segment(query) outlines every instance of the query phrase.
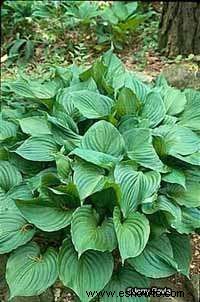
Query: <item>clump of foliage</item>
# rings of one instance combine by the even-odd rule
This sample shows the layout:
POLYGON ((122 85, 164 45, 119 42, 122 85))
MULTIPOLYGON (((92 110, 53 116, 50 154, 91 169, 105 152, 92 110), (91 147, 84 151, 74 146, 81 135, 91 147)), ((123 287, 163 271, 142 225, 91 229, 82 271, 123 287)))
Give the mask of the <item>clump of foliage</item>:
MULTIPOLYGON (((179 272, 188 277, 191 254, 189 234, 200 228, 200 179, 199 175, 200 155, 200 93, 193 90, 180 91, 169 86, 161 76, 154 85, 148 86, 138 80, 130 71, 126 71, 122 62, 109 50, 87 70, 75 66, 54 68, 50 78, 33 80, 24 76, 16 80, 4 82, 2 86, 3 93, 2 100, 0 131, 0 254, 10 253, 6 270, 6 277, 10 290, 10 297, 38 295, 54 283, 58 278, 78 295, 81 301, 89 301, 86 291, 112 290, 117 292, 132 287, 148 287, 150 278, 163 278, 179 272)), ((139 301, 148 301, 148 297, 142 297, 139 301)), ((108 301, 105 295, 100 301, 108 301)), ((125 297, 120 301, 126 301, 125 297)))

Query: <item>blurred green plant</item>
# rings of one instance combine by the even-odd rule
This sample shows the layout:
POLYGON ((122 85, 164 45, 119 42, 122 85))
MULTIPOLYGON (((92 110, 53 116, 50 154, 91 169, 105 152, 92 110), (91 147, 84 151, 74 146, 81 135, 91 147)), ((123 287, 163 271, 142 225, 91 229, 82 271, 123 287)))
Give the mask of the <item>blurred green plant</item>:
POLYGON ((122 44, 130 38, 130 34, 135 31, 138 27, 148 16, 148 14, 144 14, 138 11, 138 3, 134 1, 128 2, 130 3, 125 3, 121 1, 116 1, 102 11, 100 15, 101 17, 100 25, 97 29, 98 41, 100 43, 104 43, 112 41, 115 48, 122 48, 122 44))
POLYGON ((9 59, 9 64, 15 62, 22 63, 27 63, 33 55, 34 51, 34 47, 39 47, 42 45, 52 51, 52 48, 58 49, 57 44, 64 44, 65 51, 70 51, 69 55, 69 59, 76 57, 79 52, 81 58, 86 56, 84 47, 93 48, 99 51, 109 47, 111 43, 116 49, 122 49, 122 45, 127 44, 130 40, 132 33, 138 29, 139 25, 143 23, 149 16, 149 11, 144 13, 137 1, 131 1, 127 3, 122 1, 103 3, 95 1, 53 1, 49 0, 41 1, 15 1, 5 0, 1 12, 1 16, 3 21, 1 27, 3 45, 2 46, 3 53, 7 52, 9 59), (84 48, 83 53, 77 50, 77 45, 83 45, 78 49, 84 48), (89 39, 85 41, 85 35, 89 35, 89 39), (74 49, 69 49, 71 45, 75 45, 74 49))

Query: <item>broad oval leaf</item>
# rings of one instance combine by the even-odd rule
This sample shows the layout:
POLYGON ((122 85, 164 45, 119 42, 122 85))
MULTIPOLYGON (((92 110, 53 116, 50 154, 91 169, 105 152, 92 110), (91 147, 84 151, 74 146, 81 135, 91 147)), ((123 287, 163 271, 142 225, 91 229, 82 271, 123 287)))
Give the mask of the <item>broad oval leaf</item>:
POLYGON ((97 212, 90 206, 82 206, 75 211, 73 215, 71 226, 72 241, 73 241, 75 248, 80 255, 85 251, 90 249, 104 252, 105 251, 111 251, 115 249, 117 245, 117 242, 113 222, 112 218, 105 218, 100 224, 100 218, 97 212))
POLYGON ((53 135, 53 137, 56 143, 62 146, 62 145, 66 145, 67 147, 70 151, 76 146, 78 146, 80 141, 81 137, 78 133, 78 129, 71 117, 65 114, 65 118, 61 117, 61 114, 59 118, 54 117, 47 114, 47 118, 48 120, 51 124, 51 131, 53 135))
POLYGON ((177 220, 173 221, 173 224, 177 231, 182 234, 189 234, 200 228, 200 218, 199 220, 200 214, 200 209, 198 208, 190 208, 182 207, 181 210, 182 217, 181 221, 177 220))
POLYGON ((114 76, 113 83, 113 87, 117 90, 123 87, 125 87, 129 89, 135 94, 139 101, 144 102, 149 91, 150 90, 148 86, 144 84, 140 81, 137 78, 132 72, 124 72, 116 76, 114 76))
POLYGON ((111 167, 119 161, 122 157, 124 153, 124 142, 123 138, 116 128, 110 123, 106 121, 99 121, 92 125, 82 138, 80 142, 80 146, 74 150, 71 154, 75 154, 85 160, 93 163, 102 167, 111 167))
POLYGON ((75 155, 88 162, 103 168, 108 169, 112 168, 119 162, 119 158, 115 157, 111 155, 96 151, 95 151, 88 149, 75 148, 69 155, 75 155))
POLYGON ((151 127, 155 127, 164 119, 166 112, 164 104, 160 94, 158 92, 151 90, 147 95, 144 101, 144 103, 143 107, 141 111, 141 116, 142 118, 146 118, 149 120, 150 124, 151 127))
POLYGON ((8 85, 10 89, 10 91, 11 91, 18 95, 22 97, 34 99, 35 97, 33 93, 30 88, 29 84, 25 81, 23 80, 19 80, 8 84, 8 85))
POLYGON ((7 194, 8 197, 14 199, 12 200, 21 199, 32 199, 32 193, 31 188, 28 184, 24 183, 20 183, 20 184, 15 186, 11 189, 9 191, 7 194))
POLYGON ((20 119, 19 122, 21 128, 23 132, 32 136, 38 136, 38 132, 39 134, 40 135, 47 134, 51 134, 51 132, 48 126, 48 124, 44 116, 34 116, 32 117, 28 117, 20 119))
POLYGON ((194 153, 187 156, 183 156, 179 154, 174 155, 174 157, 175 157, 181 160, 182 161, 183 161, 192 165, 200 166, 200 151, 198 151, 194 153))
POLYGON ((200 183, 194 182, 190 182, 186 183, 186 189, 179 185, 173 184, 168 184, 167 188, 167 194, 175 201, 180 205, 183 205, 187 207, 199 207, 200 205, 200 183))
POLYGON ((149 238, 150 230, 149 222, 147 218, 142 214, 138 212, 133 212, 128 214, 127 218, 123 219, 119 208, 116 207, 113 214, 113 220, 116 232, 121 258, 122 256, 122 264, 128 258, 137 256, 142 253, 146 245, 149 238))
POLYGON ((175 88, 168 86, 167 87, 163 87, 162 91, 161 89, 161 94, 163 98, 164 103, 167 113, 168 114, 174 116, 172 115, 176 115, 180 113, 184 110, 187 101, 186 98, 185 93, 175 88))
POLYGON ((82 115, 90 119, 102 117, 107 116, 111 113, 111 110, 114 104, 114 101, 110 98, 106 96, 102 95, 98 93, 86 90, 80 90, 82 91, 70 92, 70 93, 72 101, 73 102, 75 107, 80 111, 82 115))
POLYGON ((84 149, 89 149, 95 151, 101 152, 107 154, 117 157, 121 157, 123 155, 124 151, 124 142, 123 138, 116 128, 110 123, 106 121, 99 121, 90 127, 83 137, 80 143, 80 147, 84 149))
POLYGON ((172 247, 173 253, 174 258, 178 265, 179 269, 180 272, 189 278, 190 266, 190 265, 192 258, 192 252, 191 247, 190 240, 189 236, 185 235, 181 235, 177 233, 173 232, 167 235, 170 241, 172 247))
POLYGON ((180 115, 178 124, 184 127, 186 127, 190 129, 196 131, 194 130, 199 131, 200 129, 200 108, 199 104, 200 100, 200 92, 191 89, 187 89, 185 92, 185 93, 187 100, 187 101, 184 112, 180 115))
POLYGON ((181 223, 182 217, 181 208, 175 203, 170 199, 163 195, 159 195, 158 197, 156 196, 154 197, 153 195, 153 201, 152 198, 147 198, 142 204, 142 211, 146 214, 152 214, 158 211, 163 211, 169 224, 174 228, 177 223, 181 223))
POLYGON ((0 118, 0 142, 1 142, 9 138, 16 137, 17 133, 17 127, 14 123, 6 121, 5 121, 0 118))
POLYGON ((116 293, 113 295, 109 295, 109 296, 105 294, 103 297, 100 296, 100 301, 103 302, 126 302, 130 301, 139 302, 148 302, 150 298, 143 296, 139 297, 135 296, 133 296, 133 292, 131 295, 131 289, 138 288, 149 288, 149 282, 147 278, 141 275, 137 272, 131 267, 123 267, 118 270, 118 271, 114 273, 111 279, 104 289, 104 293, 116 293), (124 293, 123 297, 119 297, 118 294, 121 291, 125 292, 124 293))
POLYGON ((55 160, 55 153, 58 152, 57 145, 54 140, 52 136, 47 134, 48 135, 43 135, 35 137, 31 137, 24 141, 24 142, 21 146, 17 148, 15 152, 24 158, 29 160, 36 161, 51 161, 55 160))
POLYGON ((57 172, 59 176, 63 181, 67 182, 68 179, 71 173, 71 166, 70 159, 66 156, 60 153, 58 153, 55 157, 56 162, 57 172))
POLYGON ((21 214, 16 208, 14 205, 6 209, 6 206, 3 208, 0 207, 0 254, 8 253, 31 240, 35 233, 35 228, 27 222, 21 214))
POLYGON ((112 274, 114 265, 112 255, 106 252, 102 253, 102 252, 90 250, 85 252, 79 259, 78 257, 78 253, 76 252, 70 239, 66 239, 63 244, 60 250, 58 260, 59 272, 59 276, 64 285, 70 288, 80 297, 81 301, 85 302, 89 301, 93 298, 88 296, 86 292, 87 290, 94 291, 98 292, 103 289, 110 279, 112 274))
POLYGON ((152 144, 152 139, 151 134, 149 129, 144 129, 136 128, 124 132, 123 136, 124 138, 128 157, 133 160, 140 164, 140 165, 150 169, 158 171, 162 171, 163 169, 163 164, 159 158, 152 144))
POLYGON ((144 199, 149 197, 155 193, 158 189, 160 185, 161 177, 159 173, 155 171, 152 171, 144 173, 140 171, 135 171, 134 167, 128 164, 123 164, 123 163, 116 166, 114 173, 115 180, 120 186, 122 194, 121 193, 120 207, 125 217, 134 209, 138 208, 137 207, 144 199))
POLYGON ((171 168, 173 169, 168 173, 167 173, 162 176, 162 180, 166 181, 165 182, 178 184, 182 186, 185 190, 186 188, 186 183, 185 185, 186 179, 184 172, 178 169, 171 168))
POLYGON ((16 167, 11 164, 7 161, 0 160, 0 188, 5 189, 3 190, 7 191, 16 185, 17 185, 22 181, 22 177, 21 174, 16 167))
POLYGON ((161 144, 162 152, 163 154, 167 154, 172 156, 183 155, 188 155, 198 151, 199 149, 200 140, 197 134, 195 133, 191 130, 190 129, 179 126, 173 125, 165 125, 159 127, 154 130, 154 134, 156 137, 156 141, 155 146, 156 144, 159 150, 159 143, 161 144))
POLYGON ((105 173, 104 169, 101 168, 89 163, 81 161, 79 161, 74 164, 73 168, 74 172, 74 183, 76 184, 80 197, 81 200, 83 200, 94 193, 102 190, 105 184, 106 180, 105 173))
POLYGON ((178 271, 178 266, 173 256, 173 252, 171 244, 167 236, 164 235, 159 238, 153 240, 149 242, 143 252, 137 257, 128 260, 129 263, 140 273, 147 277, 154 278, 160 278, 167 277, 174 274, 178 271))
POLYGON ((42 256, 39 247, 36 243, 32 242, 19 248, 11 254, 8 260, 6 270, 6 279, 10 289, 10 299, 16 296, 28 296, 39 295, 49 287, 55 282, 58 276, 57 261, 57 255, 56 251, 52 248, 48 248, 46 252, 42 256))
POLYGON ((130 89, 126 88, 122 88, 122 89, 119 93, 118 99, 116 105, 117 113, 120 115, 127 115, 131 114, 136 115, 138 111, 140 104, 136 96, 130 89))
MULTIPOLYGON (((70 224, 71 222, 72 215, 74 210, 68 208, 63 205, 63 207, 58 207, 58 205, 47 200, 35 199, 31 199, 33 200, 18 200, 17 199, 16 204, 18 208, 22 214, 27 220, 29 222, 33 224, 38 228, 44 231, 49 232, 56 231, 60 229, 64 228, 70 224)), ((59 195, 58 198, 59 200, 59 195)))

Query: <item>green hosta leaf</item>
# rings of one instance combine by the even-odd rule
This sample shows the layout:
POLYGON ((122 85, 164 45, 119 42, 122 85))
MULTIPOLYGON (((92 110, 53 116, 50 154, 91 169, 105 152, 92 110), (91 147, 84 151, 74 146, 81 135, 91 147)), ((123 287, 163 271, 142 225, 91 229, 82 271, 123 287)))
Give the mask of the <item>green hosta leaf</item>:
POLYGON ((47 115, 47 118, 48 120, 51 124, 51 131, 54 137, 55 142, 60 145, 67 145, 67 146, 70 151, 76 146, 78 146, 80 141, 81 137, 77 132, 78 132, 78 128, 74 124, 73 120, 68 116, 66 119, 67 115, 65 115, 65 119, 63 118, 57 118, 47 115))
POLYGON ((23 132, 29 134, 33 136, 36 136, 46 134, 51 134, 51 133, 46 120, 43 116, 35 116, 31 117, 23 118, 19 120, 20 126, 23 132))
POLYGON ((77 186, 81 201, 82 200, 83 200, 89 196, 94 193, 102 190, 105 184, 106 180, 105 173, 104 169, 101 168, 89 163, 81 161, 80 161, 76 163, 75 164, 73 168, 74 170, 74 182, 77 186))
POLYGON ((44 100, 53 98, 54 97, 56 92, 56 88, 55 83, 48 83, 42 84, 36 81, 30 81, 30 83, 27 82, 22 80, 18 80, 20 81, 16 81, 9 84, 10 89, 16 94, 22 97, 33 99, 40 99, 44 100))
POLYGON ((138 208, 137 207, 144 199, 149 197, 155 193, 158 189, 160 185, 161 177, 159 173, 155 171, 152 171, 144 173, 140 171, 135 171, 134 167, 128 164, 120 164, 116 166, 114 173, 115 180, 120 186, 122 194, 120 202, 120 206, 123 213, 125 217, 134 209, 138 208))
POLYGON ((120 121, 118 125, 118 129, 121 134, 123 135, 125 132, 131 130, 129 129, 138 128, 139 126, 139 119, 136 117, 132 115, 126 115, 122 117, 121 117, 120 121))
POLYGON ((144 249, 147 243, 149 236, 150 232, 150 228, 148 219, 144 215, 137 212, 133 212, 128 215, 126 219, 123 219, 119 208, 116 207, 114 211, 113 218, 115 228, 120 252, 122 259, 122 263, 124 263, 125 259, 138 256, 144 249))
POLYGON ((150 126, 153 127, 157 126, 164 118, 166 113, 165 107, 162 99, 159 93, 155 91, 150 91, 145 98, 143 107, 141 111, 141 117, 144 118, 148 119, 150 122, 150 126))
POLYGON ((43 135, 35 137, 31 137, 24 141, 24 142, 20 147, 19 146, 15 152, 24 158, 29 160, 36 161, 52 161, 56 158, 54 156, 57 151, 58 151, 57 146, 52 136, 50 135, 43 135))
POLYGON ((10 163, 16 166, 17 166, 21 173, 28 175, 31 177, 32 176, 36 173, 37 173, 43 168, 44 164, 43 162, 31 162, 28 160, 27 160, 16 153, 14 152, 11 153, 11 152, 10 151, 9 156, 10 163))
POLYGON ((156 87, 160 87, 164 86, 165 87, 169 87, 169 86, 166 79, 163 74, 162 72, 156 79, 155 84, 156 87))
POLYGON ((163 164, 160 160, 152 144, 152 139, 151 134, 149 129, 142 129, 136 128, 124 132, 123 136, 124 138, 128 157, 143 166, 154 170, 161 171, 163 170, 163 164))
POLYGON ((124 149, 124 141, 121 135, 115 127, 111 123, 104 121, 99 121, 90 127, 81 140, 80 144, 80 148, 73 150, 72 154, 75 154, 82 158, 95 164, 104 167, 112 166, 114 164, 123 157, 124 149))
POLYGON ((21 174, 16 167, 12 165, 7 161, 2 161, 1 159, 0 164, 0 188, 5 189, 3 190, 7 191, 16 185, 17 185, 22 181, 22 177, 21 174))
POLYGON ((68 208, 64 205, 59 207, 58 205, 51 202, 47 200, 35 199, 31 200, 27 200, 29 201, 21 200, 16 201, 16 204, 18 208, 22 214, 28 221, 36 226, 40 229, 49 232, 56 231, 60 229, 64 228, 70 224, 73 211, 73 210, 68 208))
POLYGON ((148 302, 150 298, 143 296, 139 297, 135 296, 135 297, 131 296, 131 291, 128 291, 128 289, 135 288, 149 288, 149 284, 148 279, 138 273, 130 267, 123 267, 119 269, 119 271, 114 273, 111 279, 104 289, 105 293, 103 297, 100 296, 100 301, 103 302, 126 302, 130 301, 139 302, 148 302), (124 295, 123 297, 119 297, 117 293, 121 292, 119 291, 124 291, 124 295), (116 293, 112 296, 109 296, 105 294, 107 293, 116 293), (125 295, 126 292, 127 295, 125 295))
POLYGON ((20 184, 15 186, 11 189, 9 191, 7 194, 8 197, 9 195, 9 198, 16 199, 32 199, 32 193, 31 188, 28 184, 24 183, 20 183, 20 184))
POLYGON ((0 118, 0 142, 1 142, 7 139, 12 137, 16 137, 17 133, 17 127, 14 123, 6 121, 5 121, 0 118))
POLYGON ((191 89, 187 89, 185 92, 187 100, 187 104, 186 104, 184 112, 180 116, 178 124, 184 127, 187 127, 193 130, 195 130, 199 131, 200 129, 200 104, 199 106, 200 98, 200 92, 191 89))
POLYGON ((131 114, 136 115, 137 112, 140 104, 136 96, 130 89, 126 88, 122 88, 122 89, 119 93, 118 99, 116 105, 117 113, 120 115, 127 115, 131 114))
POLYGON ((71 96, 74 106, 80 111, 82 115, 90 119, 102 117, 107 116, 111 113, 111 110, 114 104, 114 101, 110 98, 101 94, 86 90, 82 90, 82 91, 71 92, 71 96))
POLYGON ((186 190, 182 187, 178 185, 174 184, 168 185, 167 190, 167 194, 175 201, 179 204, 188 207, 199 207, 200 205, 200 183, 194 182, 189 182, 191 183, 186 183, 186 190))
POLYGON ((80 147, 84 149, 89 149, 111 155, 116 157, 120 157, 123 155, 124 151, 124 143, 123 139, 121 135, 118 131, 111 123, 104 121, 101 121, 97 122, 91 127, 89 129, 83 137, 80 144, 80 147))
POLYGON ((72 240, 74 244, 75 248, 80 255, 87 250, 91 249, 92 250, 96 250, 104 252, 105 251, 110 251, 110 252, 116 248, 117 242, 113 222, 111 218, 106 218, 100 223, 100 218, 97 212, 93 210, 91 206, 82 206, 75 211, 73 215, 71 227, 72 240))
POLYGON ((175 88, 169 86, 167 87, 163 87, 162 91, 161 89, 161 94, 163 98, 163 99, 167 114, 172 115, 176 115, 180 113, 184 110, 186 102, 187 102, 186 98, 185 93, 175 88))
POLYGON ((23 107, 20 107, 16 109, 12 109, 7 107, 5 109, 3 106, 2 111, 2 117, 0 117, 0 119, 2 118, 6 120, 10 120, 9 121, 17 119, 22 117, 25 111, 23 107))
POLYGON ((58 110, 54 115, 56 116, 51 116, 47 114, 46 114, 48 121, 55 125, 56 126, 61 126, 68 129, 68 128, 72 130, 74 132, 78 134, 79 132, 78 126, 73 119, 73 118, 61 110, 58 110))
POLYGON ((2 147, 0 147, 0 160, 8 160, 8 150, 7 152, 6 148, 2 147))
MULTIPOLYGON (((13 206, 6 205, 10 208, 5 207, 3 208, 2 209, 0 205, 0 254, 2 254, 7 253, 26 243, 31 240, 35 233, 35 229, 29 224, 27 222, 13 204, 13 206)), ((6 203, 6 201, 4 198, 4 203, 6 203)))
POLYGON ((56 102, 54 104, 54 115, 57 116, 58 112, 62 111, 63 113, 68 115, 76 121, 80 120, 81 115, 77 108, 75 106, 72 100, 72 95, 74 95, 69 93, 71 92, 75 92, 85 90, 96 92, 98 92, 97 86, 95 82, 92 78, 90 78, 86 81, 77 83, 70 86, 59 91, 56 98, 56 102))
MULTIPOLYGON (((162 153, 174 156, 181 155, 188 155, 198 151, 199 149, 199 144, 200 142, 199 138, 196 133, 193 132, 189 129, 183 127, 177 126, 172 125, 174 126, 164 125, 166 126, 161 126, 154 131, 154 135, 157 136, 157 140, 160 140, 161 147, 163 151, 162 153)), ((156 143, 158 146, 158 141, 156 143)))
POLYGON ((133 2, 128 3, 125 5, 128 13, 128 16, 132 15, 137 9, 138 5, 138 2, 135 1, 133 2))
POLYGON ((58 259, 59 271, 59 276, 64 285, 70 288, 80 297, 81 301, 85 302, 89 301, 93 298, 88 296, 86 291, 96 291, 98 292, 103 289, 110 279, 113 271, 113 259, 111 254, 106 252, 103 253, 101 252, 91 250, 86 252, 78 259, 78 254, 75 250, 72 244, 70 239, 66 239, 63 243, 62 247, 60 251, 58 259))
POLYGON ((17 81, 10 83, 9 82, 9 87, 11 91, 18 95, 22 97, 34 99, 35 97, 29 86, 29 85, 26 81, 20 80, 21 81, 17 81))
POLYGON ((58 175, 65 181, 67 181, 69 177, 71 171, 71 167, 70 160, 67 156, 65 156, 62 154, 57 154, 55 157, 57 169, 58 175))
POLYGON ((108 21, 109 19, 109 22, 113 24, 117 24, 118 23, 118 19, 116 15, 114 13, 110 7, 105 8, 102 12, 101 15, 101 16, 104 20, 108 21))
POLYGON ((39 295, 49 287, 56 281, 58 275, 57 264, 57 253, 53 248, 49 248, 42 256, 39 247, 36 243, 33 242, 19 248, 15 251, 11 255, 8 260, 6 270, 6 279, 8 283, 10 290, 10 298, 17 296, 28 296, 39 295))
POLYGON ((31 91, 34 95, 37 98, 42 100, 51 99, 54 97, 58 88, 55 82, 47 82, 43 84, 40 83, 36 81, 30 81, 32 82, 28 83, 29 86, 31 91))
POLYGON ((118 128, 120 132, 120 133, 124 135, 125 132, 130 130, 134 130, 136 128, 149 129, 149 121, 146 119, 141 119, 132 115, 126 115, 122 117, 119 124, 118 123, 118 128))
MULTIPOLYGON (((147 15, 141 15, 137 14, 137 16, 135 15, 131 16, 124 22, 120 22, 117 27, 116 29, 120 31, 126 31, 130 30, 131 31, 135 31, 138 26, 139 25, 144 22, 144 21, 147 17, 147 15)), ((137 75, 138 79, 143 80, 145 83, 145 75, 137 75)))
POLYGON ((112 10, 119 20, 120 21, 126 20, 128 17, 129 16, 128 11, 126 7, 123 2, 114 2, 112 5, 112 10))
POLYGON ((168 237, 172 246, 174 258, 178 265, 179 271, 186 276, 189 277, 190 267, 190 263, 192 259, 192 252, 191 247, 190 240, 189 236, 185 235, 181 235, 177 233, 173 232, 174 233, 168 234, 168 237))
POLYGON ((162 176, 162 180, 166 181, 165 182, 178 184, 182 186, 185 190, 186 189, 185 185, 186 179, 184 172, 180 171, 182 170, 176 169, 173 168, 170 172, 165 174, 162 176))
POLYGON ((184 234, 182 233, 188 234, 195 231, 195 229, 196 229, 200 228, 200 218, 199 220, 200 214, 200 209, 198 208, 188 208, 182 207, 181 211, 182 213, 182 218, 181 222, 179 221, 175 221, 173 222, 174 226, 179 233, 184 234))
POLYGON ((148 277, 153 278, 160 278, 167 277, 174 274, 178 270, 178 266, 173 257, 173 252, 172 247, 169 240, 165 234, 158 239, 153 240, 149 242, 143 252, 137 257, 128 260, 129 263, 140 273, 148 277))
POLYGON ((151 198, 144 200, 144 202, 142 204, 142 211, 146 214, 152 214, 158 211, 163 211, 168 220, 170 225, 174 228, 176 223, 180 223, 182 218, 181 208, 171 200, 165 196, 163 194, 152 200, 151 198))
POLYGON ((200 151, 196 152, 192 154, 187 156, 183 156, 176 154, 175 157, 181 160, 182 161, 183 161, 192 165, 195 165, 200 166, 200 151))
MULTIPOLYGON (((57 94, 56 101, 54 104, 53 111, 54 115, 56 116, 58 112, 62 111, 63 113, 67 114, 72 118, 75 120, 79 120, 81 115, 77 108, 76 109, 71 99, 71 96, 69 95, 70 89, 71 91, 70 87, 67 88, 63 89, 57 94)), ((72 85, 71 89, 73 87, 72 85)))
POLYGON ((187 182, 195 182, 200 183, 200 171, 199 167, 191 167, 193 166, 190 167, 186 170, 184 172, 186 176, 187 180, 187 182))
POLYGON ((119 158, 115 157, 111 155, 96 151, 95 151, 88 149, 75 148, 70 154, 71 155, 75 155, 86 161, 87 161, 103 168, 111 169, 109 168, 111 168, 119 162, 119 158))
POLYGON ((29 186, 31 187, 32 191, 38 190, 39 189, 40 191, 40 188, 48 186, 48 187, 53 186, 59 185, 60 183, 60 181, 56 173, 56 169, 54 168, 51 168, 43 170, 29 179, 29 186))
POLYGON ((113 77, 116 75, 120 75, 124 74, 125 70, 124 65, 119 58, 115 55, 111 49, 105 53, 103 54, 102 59, 103 63, 105 64, 107 68, 105 76, 106 80, 113 86, 113 77))
POLYGON ((177 122, 178 118, 174 116, 166 115, 165 116, 165 117, 162 122, 163 125, 175 125, 177 122))
POLYGON ((144 102, 144 101, 146 98, 146 96, 149 91, 150 90, 148 86, 147 86, 137 79, 133 73, 129 72, 125 72, 122 74, 120 74, 114 77, 113 82, 113 87, 117 90, 123 87, 129 88, 136 96, 137 97, 139 101, 144 102))
POLYGON ((120 191, 119 186, 118 186, 114 183, 108 183, 103 190, 96 193, 91 196, 91 200, 92 204, 98 208, 100 208, 100 211, 105 208, 111 212, 109 213, 112 213, 115 206, 119 201, 120 191), (108 188, 107 186, 108 184, 108 188))

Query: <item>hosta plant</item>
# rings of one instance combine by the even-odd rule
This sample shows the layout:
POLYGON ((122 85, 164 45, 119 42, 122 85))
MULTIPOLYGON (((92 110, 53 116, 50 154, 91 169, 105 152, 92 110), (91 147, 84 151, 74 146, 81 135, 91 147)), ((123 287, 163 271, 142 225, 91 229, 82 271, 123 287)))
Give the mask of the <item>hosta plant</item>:
MULTIPOLYGON (((10 297, 39 295, 59 279, 84 302, 91 300, 85 291, 123 291, 131 287, 148 287, 151 279, 167 277, 178 272, 189 277, 189 265, 191 260, 190 235, 200 228, 200 179, 199 175, 200 155, 200 92, 192 90, 180 91, 168 85, 163 78, 159 77, 155 84, 147 85, 137 79, 133 73, 126 70, 121 61, 109 50, 87 70, 74 66, 66 68, 54 67, 48 77, 34 79, 25 77, 2 83, 2 103, 0 121, 0 253, 9 255, 6 271, 6 277, 10 290, 10 297)), ((131 297, 130 301, 148 301, 147 297, 131 297)), ((108 301, 108 297, 102 296, 99 301, 108 301)), ((119 301, 117 295, 111 301, 119 301)), ((126 296, 119 300, 126 301, 126 296)))

